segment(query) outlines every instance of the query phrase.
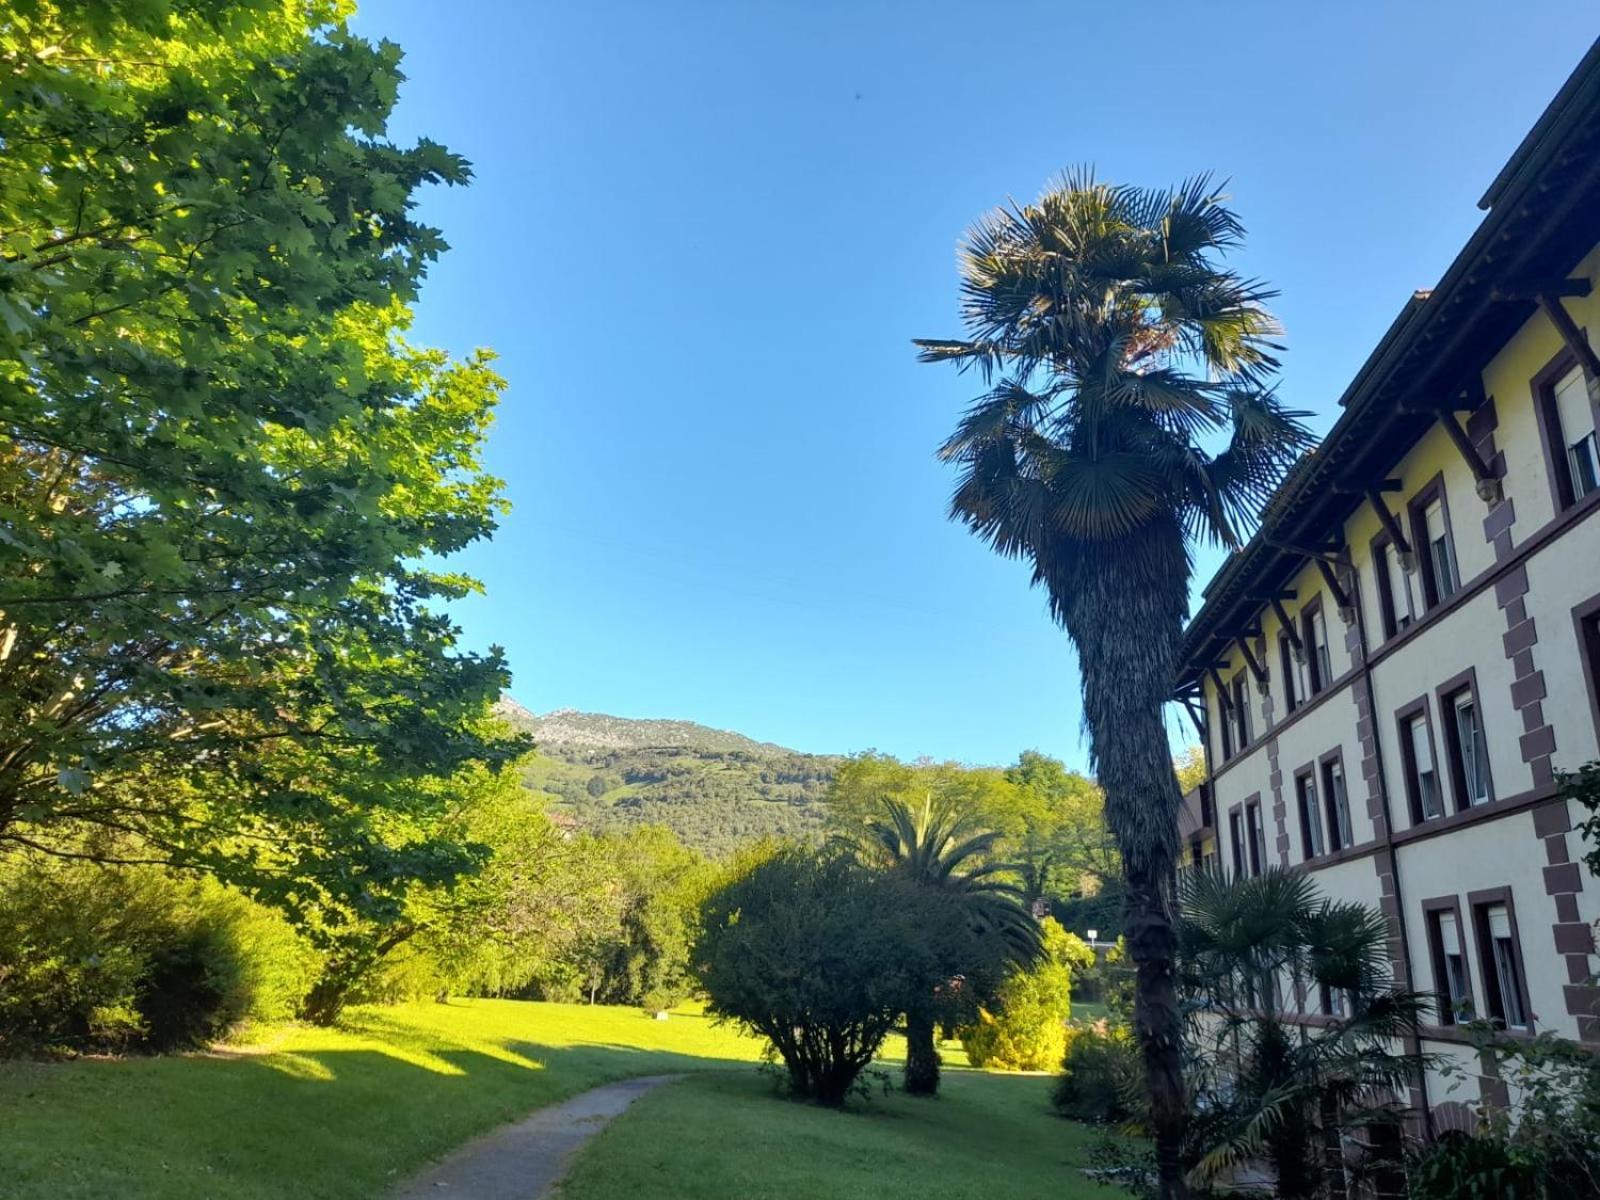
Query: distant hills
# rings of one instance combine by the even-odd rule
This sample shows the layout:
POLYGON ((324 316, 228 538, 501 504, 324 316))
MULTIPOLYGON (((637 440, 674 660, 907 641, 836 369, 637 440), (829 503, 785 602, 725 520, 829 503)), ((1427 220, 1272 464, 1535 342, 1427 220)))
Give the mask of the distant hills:
POLYGON ((801 836, 820 830, 823 818, 823 796, 842 757, 806 754, 688 721, 631 719, 564 709, 539 716, 507 697, 497 707, 504 718, 533 735, 539 749, 523 777, 527 787, 550 798, 552 810, 596 831, 654 823, 672 829, 685 843, 713 856, 723 857, 739 845, 766 835, 801 836))

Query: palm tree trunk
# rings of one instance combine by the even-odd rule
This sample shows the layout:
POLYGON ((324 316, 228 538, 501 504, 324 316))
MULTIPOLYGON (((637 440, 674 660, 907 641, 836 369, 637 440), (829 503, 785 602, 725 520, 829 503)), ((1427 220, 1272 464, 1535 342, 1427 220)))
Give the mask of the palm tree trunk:
POLYGON ((1107 822, 1121 852, 1126 881, 1126 938, 1135 973, 1134 1032, 1142 1051, 1162 1200, 1184 1200, 1189 1194, 1184 1178, 1183 1143, 1187 1111, 1181 1071, 1183 1025, 1176 991, 1174 905, 1180 795, 1163 715, 1171 695, 1185 614, 1190 565, 1182 534, 1175 521, 1157 521, 1132 536, 1104 543, 1079 543, 1070 552, 1051 557, 1062 564, 1058 577, 1047 578, 1053 606, 1077 649, 1092 758, 1106 801, 1107 822))
POLYGON ((940 1061, 935 1041, 935 1022, 931 1015, 924 1013, 908 1013, 906 1018, 907 1030, 907 1051, 904 1072, 904 1087, 908 1094, 930 1096, 937 1094, 940 1078, 940 1061))

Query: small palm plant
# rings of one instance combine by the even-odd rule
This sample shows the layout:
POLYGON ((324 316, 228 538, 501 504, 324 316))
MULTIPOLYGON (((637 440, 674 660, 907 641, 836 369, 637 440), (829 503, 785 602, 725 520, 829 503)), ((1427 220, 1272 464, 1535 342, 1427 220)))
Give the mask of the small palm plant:
POLYGON ((1327 901, 1305 875, 1274 868, 1255 878, 1231 879, 1211 870, 1185 878, 1179 927, 1183 986, 1190 1003, 1190 1077, 1197 1101, 1189 1139, 1192 1182, 1205 1186, 1246 1165, 1263 1164, 1273 1173, 1276 1196, 1297 1200, 1346 1194, 1348 1171, 1342 1134, 1361 1125, 1395 1124, 1399 1109, 1393 1099, 1418 1078, 1419 1058, 1394 1049, 1415 1037, 1431 1001, 1393 983, 1387 958, 1388 926, 1382 914, 1357 903, 1327 901))
MULTIPOLYGON (((970 943, 984 953, 984 962, 952 963, 950 974, 973 978, 996 973, 1007 964, 1031 964, 1041 953, 1041 931, 1023 902, 1024 891, 1014 880, 1014 867, 991 860, 1000 834, 982 828, 955 807, 928 794, 919 806, 887 797, 850 840, 862 862, 898 874, 919 885, 937 889, 958 898, 974 938, 970 943)), ((906 1092, 921 1095, 935 1095, 939 1084, 939 1058, 934 1038, 941 997, 929 994, 926 1005, 907 1011, 906 1092)))

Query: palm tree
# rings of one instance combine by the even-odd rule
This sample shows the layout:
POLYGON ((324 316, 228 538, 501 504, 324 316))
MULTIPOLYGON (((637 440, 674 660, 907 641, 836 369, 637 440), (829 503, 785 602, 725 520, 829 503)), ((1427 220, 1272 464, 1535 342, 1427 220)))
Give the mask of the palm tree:
MULTIPOLYGON (((869 865, 895 872, 914 882, 958 897, 974 936, 974 945, 984 953, 988 963, 951 963, 952 973, 980 974, 983 967, 1032 962, 1041 952, 1040 929, 1023 903, 1023 890, 1008 877, 1015 868, 989 860, 1000 834, 980 828, 948 802, 936 801, 930 792, 917 807, 889 797, 879 801, 880 808, 851 839, 858 858, 869 865)), ((939 999, 931 994, 926 1005, 907 1013, 906 1092, 918 1095, 934 1095, 939 1086, 939 1058, 934 1040, 939 999)))
POLYGON ((1163 1196, 1186 1195, 1179 1159, 1185 1110, 1181 1073, 1181 1026, 1173 977, 1173 904, 1179 798, 1163 717, 1173 686, 1191 575, 1190 545, 1203 537, 1234 547, 1309 436, 1268 390, 1277 326, 1263 304, 1274 293, 1219 266, 1215 258, 1240 243, 1243 228, 1206 177, 1165 192, 1106 185, 1085 173, 1069 174, 1033 205, 998 208, 970 230, 960 251, 965 341, 919 341, 921 359, 979 371, 987 386, 940 452, 961 469, 950 512, 1005 556, 1026 558, 1077 651, 1090 749, 1126 874, 1127 947, 1136 968, 1135 1030, 1145 1062, 1163 1196))
POLYGON ((1230 880, 1215 870, 1193 873, 1184 882, 1179 930, 1182 985, 1192 1004, 1191 1047, 1198 1115, 1190 1129, 1191 1176, 1208 1185, 1224 1173, 1247 1163, 1263 1162, 1273 1171, 1276 1195, 1291 1200, 1345 1196, 1349 1169, 1340 1133, 1356 1125, 1399 1125, 1399 1112, 1382 1098, 1401 1093, 1417 1078, 1418 1058, 1395 1049, 1416 1038, 1432 1000, 1394 984, 1387 959, 1388 923, 1378 911, 1357 903, 1326 901, 1307 876, 1274 868, 1257 878, 1230 880), (1316 1025, 1288 1016, 1289 1005, 1303 1013, 1330 1010, 1316 1025))

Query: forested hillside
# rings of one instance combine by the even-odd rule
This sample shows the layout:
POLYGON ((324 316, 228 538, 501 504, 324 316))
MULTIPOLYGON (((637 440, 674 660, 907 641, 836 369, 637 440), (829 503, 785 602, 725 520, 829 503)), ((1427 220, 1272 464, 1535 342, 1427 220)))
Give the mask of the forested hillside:
POLYGON ((741 844, 766 835, 804 835, 821 829, 823 796, 842 758, 807 754, 685 721, 639 720, 562 710, 539 716, 507 698, 498 707, 503 716, 535 737, 538 751, 523 775, 528 788, 552 797, 552 812, 565 814, 585 828, 601 830, 648 824, 669 827, 688 845, 714 856, 724 856, 741 844))

